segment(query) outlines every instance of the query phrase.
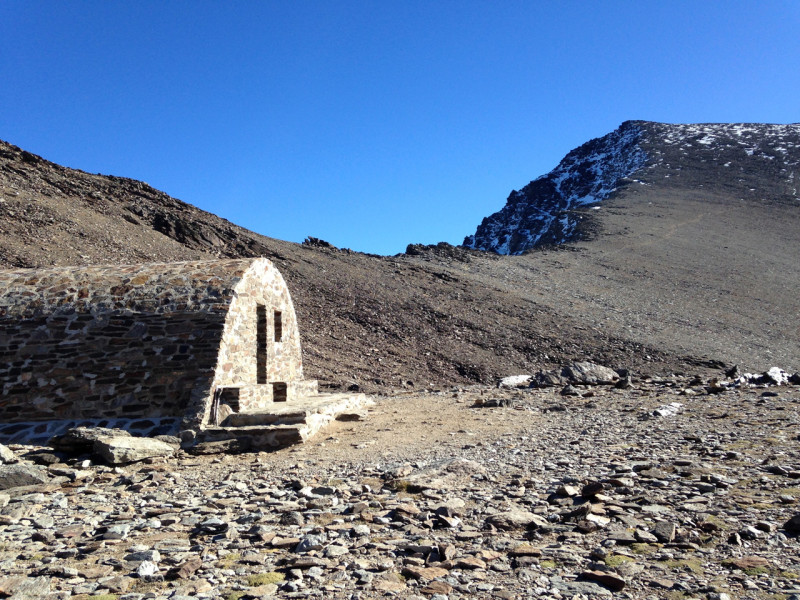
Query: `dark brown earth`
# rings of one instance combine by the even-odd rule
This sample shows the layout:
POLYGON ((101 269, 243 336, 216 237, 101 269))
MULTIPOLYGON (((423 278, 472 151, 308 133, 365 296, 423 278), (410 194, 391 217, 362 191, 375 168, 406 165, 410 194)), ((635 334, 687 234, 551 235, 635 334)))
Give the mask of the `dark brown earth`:
POLYGON ((300 322, 307 374, 329 388, 357 386, 368 392, 431 388, 470 382, 491 383, 499 377, 586 359, 643 374, 698 371, 736 362, 745 370, 761 370, 774 365, 797 370, 800 265, 796 259, 800 221, 797 205, 759 201, 732 205, 731 190, 698 189, 695 184, 675 185, 679 178, 652 177, 652 186, 628 186, 591 215, 593 238, 563 249, 542 251, 516 257, 501 257, 446 246, 410 248, 411 253, 386 258, 311 244, 299 245, 260 236, 131 179, 90 174, 61 167, 3 142, 0 146, 0 266, 7 268, 59 265, 175 261, 207 258, 265 256, 275 262, 290 285, 300 322))

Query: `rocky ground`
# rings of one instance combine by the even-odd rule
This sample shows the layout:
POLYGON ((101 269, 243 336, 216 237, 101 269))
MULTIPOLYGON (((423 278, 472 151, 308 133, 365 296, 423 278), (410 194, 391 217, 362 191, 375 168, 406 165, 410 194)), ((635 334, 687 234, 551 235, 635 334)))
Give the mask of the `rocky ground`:
POLYGON ((432 598, 436 600, 476 598, 800 598, 800 563, 797 535, 800 530, 800 453, 798 449, 800 385, 723 387, 712 381, 681 377, 633 378, 614 385, 505 389, 483 386, 382 397, 366 422, 340 423, 307 445, 266 453, 196 456, 183 453, 120 466, 99 465, 93 457, 56 455, 51 449, 11 446, 2 472, 39 462, 42 483, 0 491, 0 597, 23 598, 349 598, 432 598))

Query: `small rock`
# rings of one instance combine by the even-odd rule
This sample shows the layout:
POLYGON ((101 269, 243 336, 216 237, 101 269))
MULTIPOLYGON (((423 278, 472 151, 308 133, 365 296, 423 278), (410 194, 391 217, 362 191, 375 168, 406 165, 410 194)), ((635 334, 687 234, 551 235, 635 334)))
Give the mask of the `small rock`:
POLYGON ((309 569, 313 567, 320 567, 325 568, 329 566, 329 564, 326 560, 311 556, 301 556, 293 559, 289 561, 289 567, 297 569, 309 569))
POLYGON ((143 561, 138 567, 136 571, 138 577, 144 580, 151 580, 157 576, 159 570, 157 565, 150 561, 143 561))
POLYGON ((656 535, 641 529, 635 529, 634 535, 639 542, 646 543, 657 543, 659 540, 656 535))
POLYGON ((676 527, 674 523, 664 521, 660 521, 655 524, 651 531, 660 543, 671 543, 675 537, 676 527))
POLYGON ((556 494, 567 497, 573 497, 579 495, 580 491, 577 487, 570 485, 560 485, 556 491, 556 494))
POLYGON ((323 536, 310 535, 303 538, 293 551, 296 553, 306 553, 315 550, 320 550, 323 546, 326 540, 327 539, 323 536))
POLYGON ((0 464, 13 464, 19 461, 18 457, 9 448, 2 444, 0 444, 0 464))
POLYGON ((742 539, 749 540, 754 540, 758 539, 762 536, 762 532, 756 528, 752 526, 747 526, 740 530, 739 534, 742 539))
POLYGON ((581 497, 588 499, 592 498, 606 489, 606 485, 601 482, 593 482, 584 486, 581 491, 581 497))
POLYGON ((515 375, 513 376, 509 376, 501 379, 497 387, 506 388, 510 388, 527 387, 531 381, 532 375, 515 375))
POLYGON ((541 549, 534 547, 529 544, 521 544, 516 546, 509 551, 509 556, 516 557, 521 556, 525 556, 538 557, 542 555, 541 549))
POLYGON ((731 559, 724 563, 742 570, 747 570, 760 567, 768 567, 770 563, 767 559, 759 556, 743 556, 743 557, 731 559))
POLYGON ((149 561, 154 563, 158 563, 161 559, 159 551, 150 549, 152 550, 133 552, 125 556, 125 560, 129 562, 138 562, 149 561))
POLYGON ((264 584, 262 585, 253 587, 247 589, 246 597, 259 598, 267 597, 272 596, 276 594, 278 590, 278 586, 275 584, 264 584))
POLYGON ((126 539, 129 534, 131 529, 131 525, 127 524, 117 524, 108 527, 106 531, 103 535, 103 539, 111 540, 118 539, 126 539))
POLYGON ((428 581, 441 577, 445 577, 448 573, 446 569, 438 567, 405 566, 402 571, 402 576, 409 578, 428 581))
POLYGON ((182 563, 174 572, 174 576, 181 579, 187 579, 203 566, 202 558, 197 557, 193 557, 182 563))
POLYGON ((198 525, 198 530, 203 533, 213 535, 217 535, 226 532, 229 527, 228 523, 216 517, 211 517, 198 525))
POLYGON ((454 564, 455 568, 471 570, 476 569, 486 569, 486 563, 482 560, 475 557, 466 557, 464 558, 460 558, 455 560, 454 564))
POLYGON ((423 593, 430 596, 437 595, 443 595, 445 596, 449 594, 453 591, 453 587, 444 581, 436 580, 428 583, 419 590, 423 593))
POLYGON ((598 582, 614 591, 620 591, 625 587, 626 583, 624 579, 615 573, 602 571, 586 571, 581 574, 583 578, 598 582))
POLYGON ((332 544, 325 548, 324 555, 328 558, 334 558, 342 556, 349 553, 349 549, 344 546, 332 544))
POLYGON ((672 417, 678 414, 683 411, 684 404, 676 402, 673 402, 666 405, 663 405, 652 412, 652 415, 656 417, 672 417))
POLYGON ((492 515, 485 521, 490 525, 501 530, 509 530, 525 528, 529 527, 533 525, 540 527, 547 527, 548 523, 544 518, 538 515, 517 507, 511 510, 492 515))

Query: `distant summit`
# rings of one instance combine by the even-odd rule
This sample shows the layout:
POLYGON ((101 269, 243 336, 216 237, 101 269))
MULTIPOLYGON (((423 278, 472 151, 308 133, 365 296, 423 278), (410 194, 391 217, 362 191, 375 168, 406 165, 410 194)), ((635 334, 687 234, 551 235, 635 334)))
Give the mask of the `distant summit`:
POLYGON ((634 185, 664 187, 710 186, 728 192, 734 199, 760 199, 784 202, 796 200, 800 167, 800 125, 738 124, 706 124, 674 125, 641 121, 627 121, 616 130, 600 138, 594 139, 569 152, 555 169, 531 182, 519 191, 512 191, 503 209, 483 219, 475 234, 465 238, 463 245, 470 248, 505 254, 519 254, 537 247, 563 244, 585 237, 590 208, 634 185))

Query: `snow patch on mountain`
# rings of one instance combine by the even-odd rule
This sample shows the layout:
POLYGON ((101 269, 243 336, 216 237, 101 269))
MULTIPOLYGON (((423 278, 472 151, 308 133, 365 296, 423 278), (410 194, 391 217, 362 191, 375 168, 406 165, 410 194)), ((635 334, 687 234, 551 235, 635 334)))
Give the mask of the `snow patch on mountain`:
POLYGON ((572 212, 574 208, 602 201, 615 191, 622 179, 628 177, 644 166, 648 156, 639 146, 641 128, 633 122, 626 122, 617 130, 601 138, 595 139, 570 152, 553 171, 536 179, 519 191, 512 191, 503 209, 483 220, 475 235, 465 238, 463 246, 505 254, 519 254, 541 243, 560 244, 570 240, 575 232, 580 217, 572 212))
POLYGON ((689 151, 697 144, 710 148, 715 148, 719 151, 741 149, 749 156, 770 160, 778 159, 786 162, 787 166, 795 166, 799 164, 798 155, 800 144, 797 140, 800 136, 800 124, 781 125, 775 124, 744 123, 726 124, 681 124, 671 125, 654 123, 650 125, 655 137, 666 146, 679 146, 682 150, 689 151))
MULTIPOLYGON (((642 181, 634 176, 647 180, 651 169, 659 167, 663 178, 681 177, 683 171, 707 164, 709 168, 730 168, 737 175, 727 176, 727 183, 764 197, 798 197, 796 175, 800 161, 800 124, 785 125, 763 124, 668 124, 629 120, 607 136, 592 140, 570 152, 553 171, 536 179, 519 191, 512 191, 501 210, 483 219, 474 234, 465 238, 463 246, 503 254, 520 254, 536 246, 562 244, 576 239, 579 224, 584 215, 576 209, 601 202, 610 197, 624 182, 651 185, 653 181, 642 181), (761 189, 763 181, 770 181, 771 190, 761 189)), ((707 177, 717 177, 710 170, 707 177)), ((704 186, 698 181, 698 189, 704 186)))

